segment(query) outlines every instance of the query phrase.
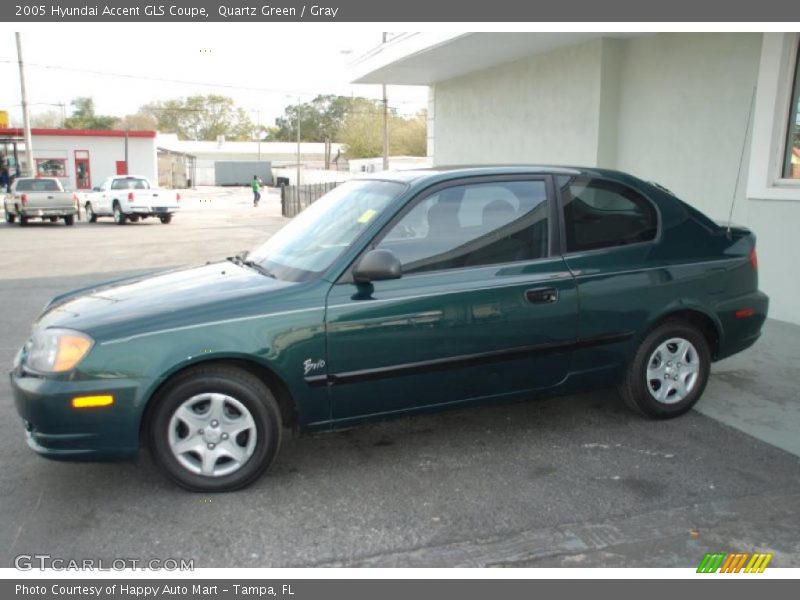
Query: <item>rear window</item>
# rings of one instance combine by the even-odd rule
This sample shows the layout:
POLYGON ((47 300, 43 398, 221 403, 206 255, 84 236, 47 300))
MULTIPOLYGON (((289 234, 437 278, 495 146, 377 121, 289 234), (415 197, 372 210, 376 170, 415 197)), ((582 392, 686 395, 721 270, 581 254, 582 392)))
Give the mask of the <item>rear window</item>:
POLYGON ((59 192, 61 189, 57 181, 52 179, 22 179, 17 181, 16 190, 20 192, 59 192))
POLYGON ((111 186, 112 190, 141 189, 149 189, 149 183, 146 179, 140 178, 129 177, 127 178, 113 180, 111 186))
POLYGON ((558 180, 562 195, 567 251, 572 252, 627 245, 652 240, 656 237, 658 226, 657 211, 650 201, 634 190, 617 182, 585 177, 573 177, 561 176, 558 180))

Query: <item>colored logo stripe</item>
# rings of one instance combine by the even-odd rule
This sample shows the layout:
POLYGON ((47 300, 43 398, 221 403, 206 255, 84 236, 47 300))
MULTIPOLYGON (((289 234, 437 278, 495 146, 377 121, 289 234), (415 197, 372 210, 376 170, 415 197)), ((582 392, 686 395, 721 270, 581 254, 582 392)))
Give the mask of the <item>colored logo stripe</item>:
POLYGON ((744 573, 763 573, 774 554, 755 553, 751 555, 750 553, 734 553, 730 554, 722 553, 707 553, 704 557, 697 569, 696 573, 712 573, 716 572, 725 573, 740 573, 744 568, 744 573))

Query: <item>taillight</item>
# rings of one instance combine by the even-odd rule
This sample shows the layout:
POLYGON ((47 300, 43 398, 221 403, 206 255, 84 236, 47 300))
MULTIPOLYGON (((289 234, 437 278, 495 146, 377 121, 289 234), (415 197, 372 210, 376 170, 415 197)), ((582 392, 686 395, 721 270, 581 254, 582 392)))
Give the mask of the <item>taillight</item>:
POLYGON ((128 202, 132 202, 133 201, 135 196, 133 192, 129 192, 127 198, 128 202))
POLYGON ((180 202, 179 201, 181 200, 181 196, 180 193, 176 193, 176 201, 180 202))
POLYGON ((754 270, 758 270, 758 261, 757 254, 755 246, 754 246, 751 251, 749 255, 749 260, 754 270))
POLYGON ((27 204, 28 200, 28 195, 23 193, 21 196, 21 202, 23 205, 27 204))

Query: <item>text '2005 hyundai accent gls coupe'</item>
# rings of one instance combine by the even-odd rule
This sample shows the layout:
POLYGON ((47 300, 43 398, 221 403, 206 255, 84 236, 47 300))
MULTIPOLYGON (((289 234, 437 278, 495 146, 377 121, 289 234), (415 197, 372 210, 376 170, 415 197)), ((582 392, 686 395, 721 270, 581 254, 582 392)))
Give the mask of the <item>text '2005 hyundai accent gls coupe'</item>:
POLYGON ((33 326, 32 335, 17 356, 10 379, 31 448, 50 458, 95 460, 133 458, 144 444, 170 479, 191 490, 218 491, 235 489, 253 482, 276 457, 284 429, 310 431, 425 410, 615 386, 628 407, 653 418, 672 418, 696 404, 707 382, 711 364, 755 343, 767 315, 768 298, 758 290, 755 238, 746 228, 720 226, 660 187, 615 171, 543 167, 483 167, 383 173, 345 183, 315 202, 259 248, 218 263, 109 283, 54 298, 33 326))

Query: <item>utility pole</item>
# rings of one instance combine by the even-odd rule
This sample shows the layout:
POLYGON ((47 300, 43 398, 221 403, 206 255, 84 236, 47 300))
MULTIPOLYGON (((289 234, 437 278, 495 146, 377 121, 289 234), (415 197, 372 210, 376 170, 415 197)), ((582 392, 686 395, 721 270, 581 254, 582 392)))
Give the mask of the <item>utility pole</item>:
POLYGON ((258 159, 259 163, 261 160, 261 113, 260 108, 257 112, 257 128, 256 133, 257 137, 258 159))
MULTIPOLYGON (((389 161, 388 157, 389 153, 388 132, 388 108, 387 87, 384 82, 382 85, 383 111, 383 170, 385 171, 389 169, 389 161)), ((387 32, 382 32, 382 43, 385 44, 387 40, 387 32)))
POLYGON ((15 32, 20 75, 20 81, 22 105, 23 121, 25 145, 25 152, 28 171, 27 175, 32 175, 35 173, 34 168, 32 146, 32 140, 30 124, 30 119, 25 80, 25 75, 20 32, 15 32))
POLYGON ((297 175, 296 173, 297 180, 296 184, 299 188, 300 183, 301 169, 301 112, 300 97, 298 94, 297 109, 297 175))

